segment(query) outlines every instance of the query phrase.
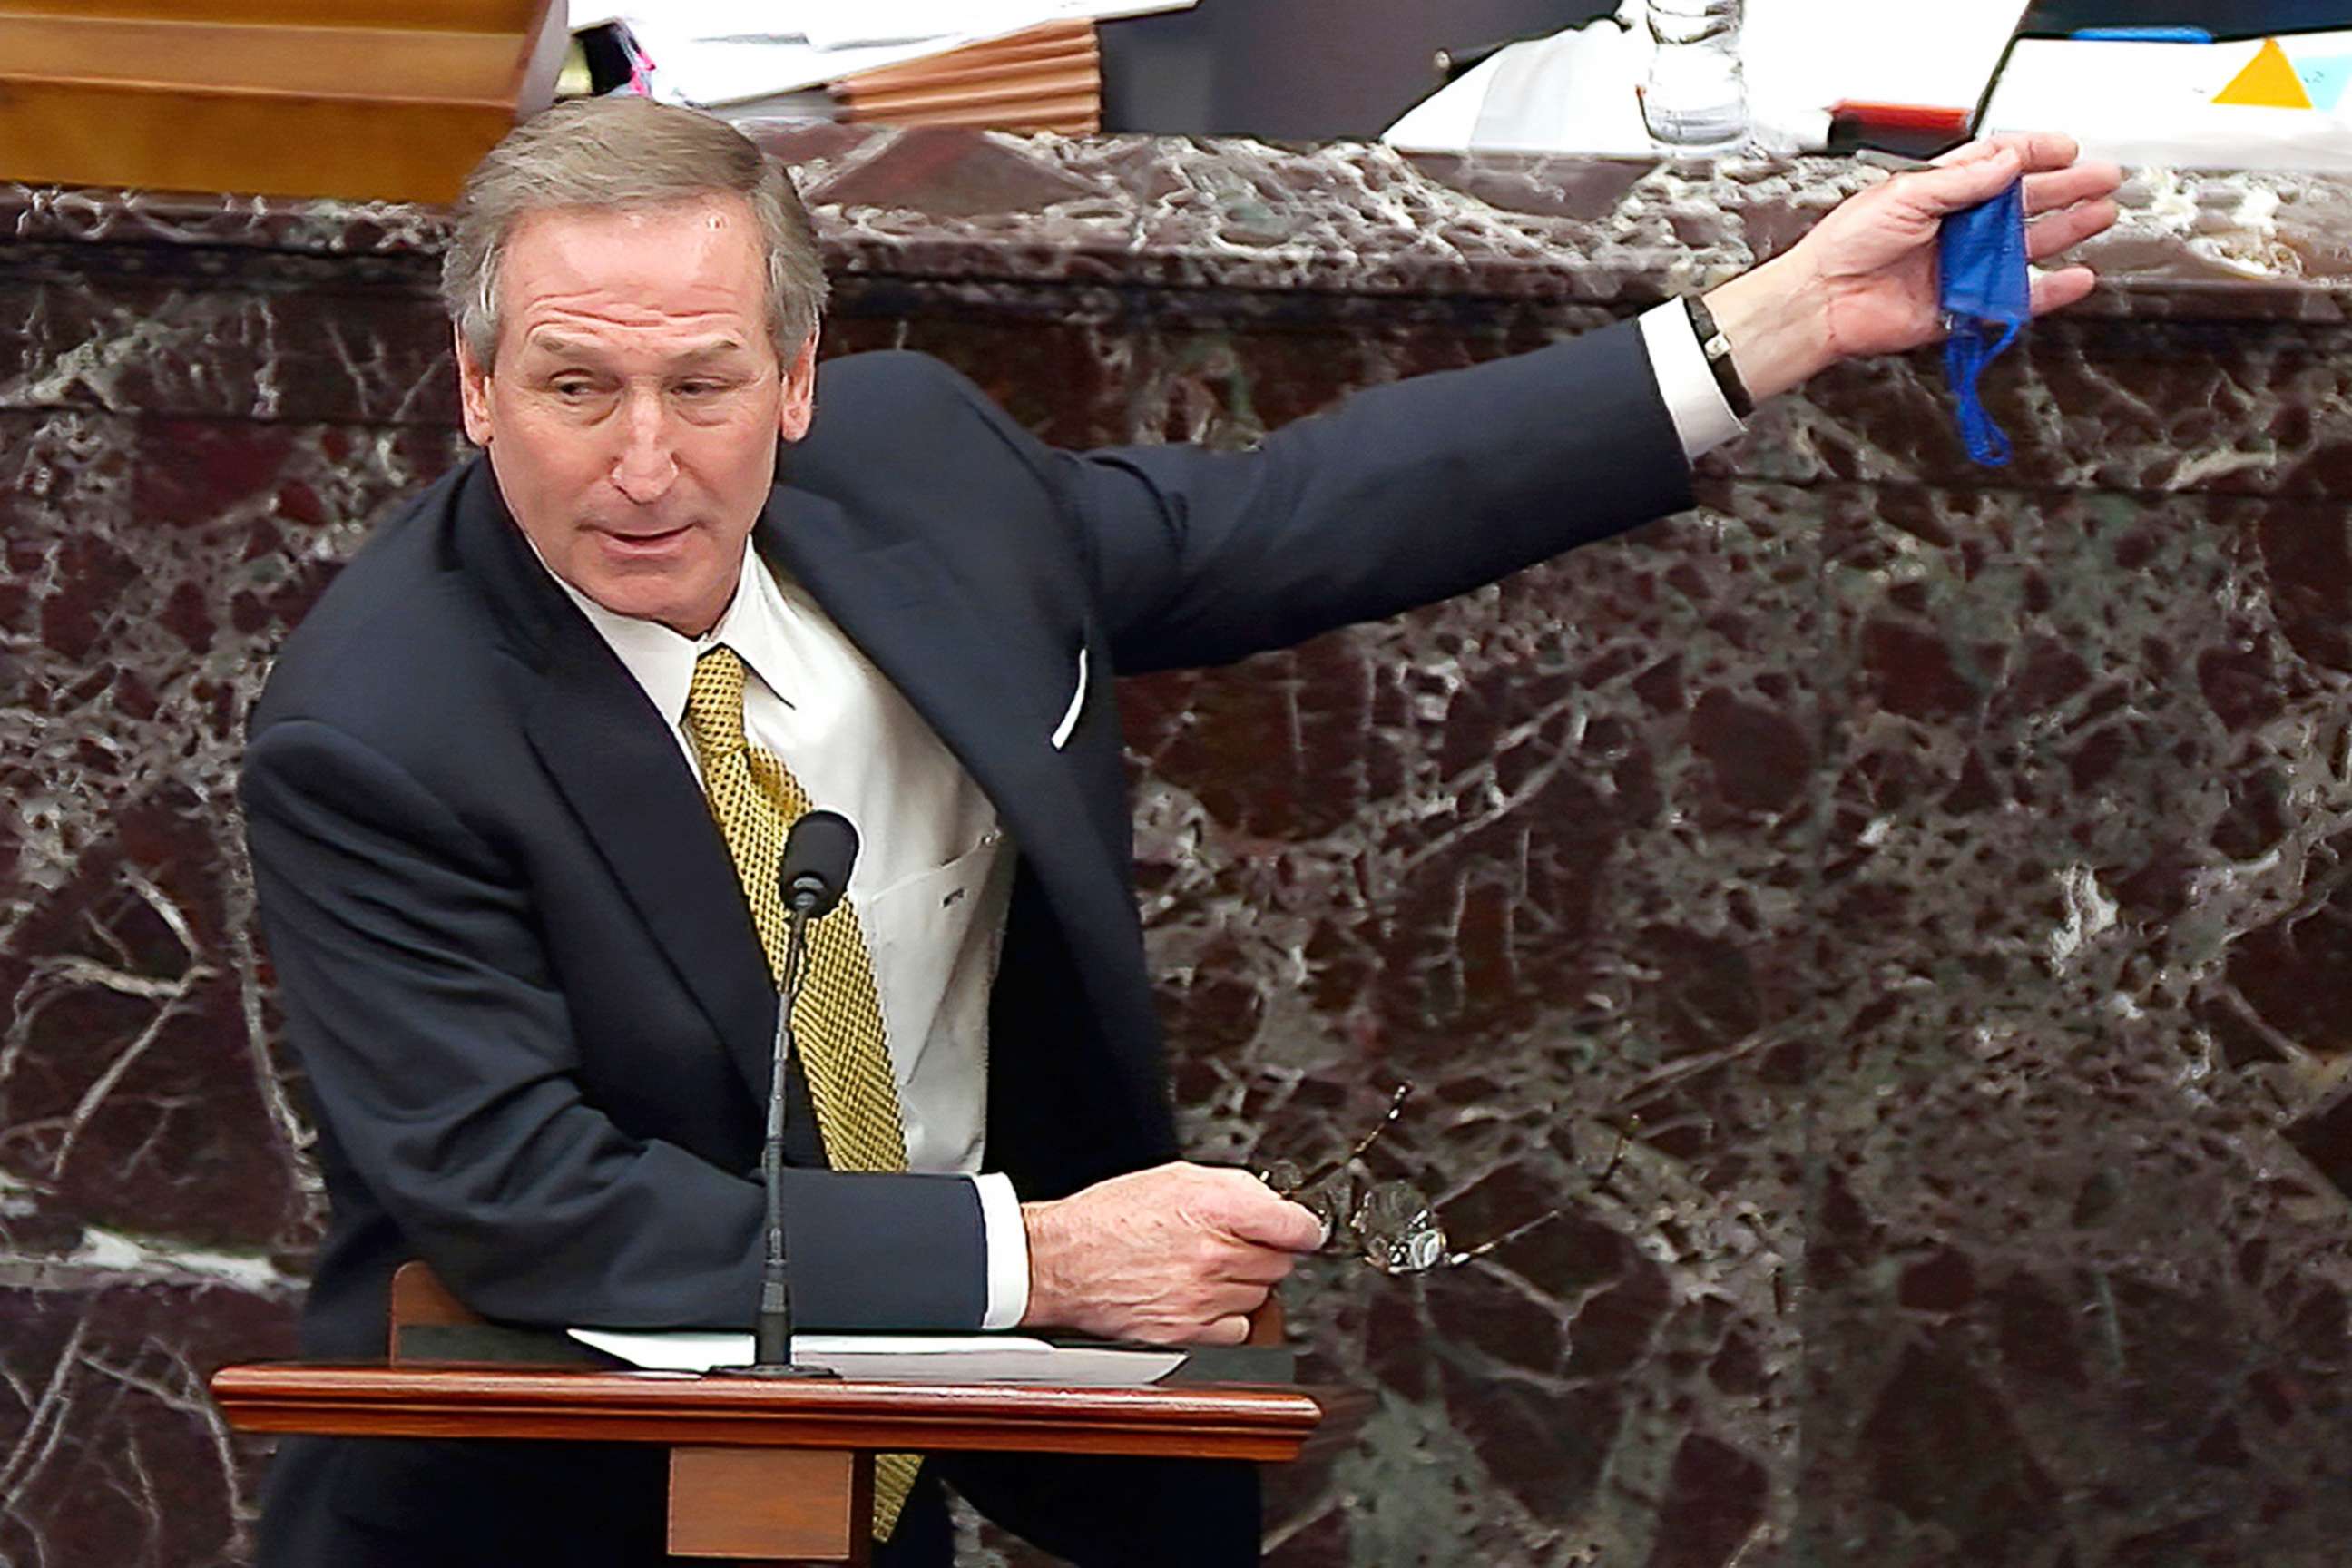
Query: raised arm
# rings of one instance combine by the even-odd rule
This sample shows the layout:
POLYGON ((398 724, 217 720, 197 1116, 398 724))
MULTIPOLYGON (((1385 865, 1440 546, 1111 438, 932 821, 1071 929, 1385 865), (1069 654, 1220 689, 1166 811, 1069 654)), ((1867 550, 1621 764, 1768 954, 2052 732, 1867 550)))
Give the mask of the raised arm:
MULTIPOLYGON (((1445 597, 1689 504, 1687 462, 1642 336, 1629 322, 1514 358, 1379 387, 1277 431, 1246 453, 1151 446, 1062 457, 1063 480, 1094 542, 1098 584, 1124 670, 1216 662, 1445 597)), ((1749 395, 1773 397, 1843 359, 1908 351, 1940 336, 1936 244, 1942 219, 2023 179, 2031 258, 2049 260, 2114 224, 2120 169, 2083 161, 2067 137, 2021 134, 1969 144, 1934 167, 1898 174, 1840 205, 1796 246, 1706 297, 1749 395)), ((2037 312, 2079 301, 2095 282, 2079 265, 2038 276, 2032 294, 2037 312)))

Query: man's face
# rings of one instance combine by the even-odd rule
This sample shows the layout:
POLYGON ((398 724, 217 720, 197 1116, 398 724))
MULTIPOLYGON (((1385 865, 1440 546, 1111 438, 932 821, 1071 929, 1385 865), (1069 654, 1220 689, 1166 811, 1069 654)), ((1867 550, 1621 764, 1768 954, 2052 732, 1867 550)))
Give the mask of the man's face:
POLYGON ((628 212, 547 211, 520 219, 510 234, 500 274, 500 326, 494 370, 478 364, 460 337, 458 346, 465 431, 488 451, 506 506, 551 568, 588 598, 621 615, 656 620, 688 637, 707 632, 725 611, 737 584, 744 542, 770 493, 778 438, 799 439, 812 416, 814 336, 787 366, 779 363, 767 326, 764 259, 749 205, 730 195, 628 212))

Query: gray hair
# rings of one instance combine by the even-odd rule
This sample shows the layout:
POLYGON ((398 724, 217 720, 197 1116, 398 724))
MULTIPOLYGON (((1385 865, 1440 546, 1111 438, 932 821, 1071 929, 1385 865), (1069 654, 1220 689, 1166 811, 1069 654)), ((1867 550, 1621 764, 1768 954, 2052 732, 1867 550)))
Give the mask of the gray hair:
POLYGON ((517 222, 533 213, 558 210, 634 210, 733 194, 746 200, 758 225, 766 256, 768 325, 780 359, 789 360, 816 331, 828 289, 814 231, 788 173, 732 126, 695 111, 636 98, 597 99, 564 102, 527 121, 507 135, 471 172, 459 196, 456 231, 444 260, 440 290, 446 308, 480 364, 491 366, 499 336, 499 285, 506 247, 517 222))

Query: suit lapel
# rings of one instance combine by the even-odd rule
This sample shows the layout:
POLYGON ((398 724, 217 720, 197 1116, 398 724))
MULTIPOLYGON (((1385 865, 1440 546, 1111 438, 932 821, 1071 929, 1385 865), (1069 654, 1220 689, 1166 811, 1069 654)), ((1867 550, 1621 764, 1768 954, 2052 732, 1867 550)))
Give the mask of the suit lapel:
POLYGON ((764 1103, 769 1087, 775 995, 732 862, 667 724, 604 644, 583 623, 585 644, 551 661, 543 695, 527 720, 529 738, 650 933, 713 1025, 755 1100, 764 1103))
MULTIPOLYGON (((1172 1150, 1154 1001, 1140 962, 1142 936, 1125 843, 1111 843, 1075 759, 1049 742, 1067 697, 1061 668, 1041 681, 1032 626, 991 626, 933 546, 915 537, 861 543, 836 503, 791 490, 762 530, 760 545, 796 578, 928 722, 992 801, 1050 910, 1083 994, 1054 1004, 1089 1022, 1048 1046, 1031 1039, 992 1052, 991 1092, 1019 1091, 1018 1081, 1000 1080, 996 1067, 1019 1059, 1027 1072, 1092 1072, 1089 1114, 1102 1126, 1128 1125, 1130 1150, 1172 1150), (1107 1058, 1082 1069, 1059 1054, 1068 1042, 1090 1037, 1101 1043, 1107 1058)), ((992 1158, 1019 1159, 1017 1138, 992 1145, 992 1158)), ((1123 793, 1109 806, 1124 815, 1123 793)))
POLYGON ((862 539, 839 504, 807 492, 787 489, 763 526, 758 542, 762 552, 793 575, 929 723, 990 798, 1070 930, 1085 932, 1134 919, 1119 878, 1099 875, 1105 858, 1072 767, 1047 742, 1066 693, 1025 690, 1008 665, 1002 635, 992 635, 932 547, 914 536, 862 539))
POLYGON ((489 468, 484 462, 463 483, 457 499, 459 550, 468 572, 484 584, 519 650, 540 671, 541 688, 524 715, 525 735, 653 940, 709 1019, 757 1103, 767 1100, 776 998, 729 853, 667 721, 604 642, 549 577, 500 504, 489 468))
MULTIPOLYGON (((525 722, 529 740, 658 946, 712 1024, 757 1103, 766 1100, 776 999, 731 860, 669 727, 613 652, 546 574, 505 512, 486 463, 461 489, 462 548, 543 679, 525 722)), ((995 805, 1075 946, 1097 949, 1097 961, 1078 966, 1097 1006, 1150 1019, 1150 997, 1118 995, 1115 980, 1129 969, 1111 955, 1132 949, 1137 913, 1104 846, 1068 760, 1047 742, 1066 692, 1029 692, 936 552, 919 538, 864 531, 836 502, 804 491, 779 489, 759 527, 760 551, 793 574, 930 725, 995 805)))

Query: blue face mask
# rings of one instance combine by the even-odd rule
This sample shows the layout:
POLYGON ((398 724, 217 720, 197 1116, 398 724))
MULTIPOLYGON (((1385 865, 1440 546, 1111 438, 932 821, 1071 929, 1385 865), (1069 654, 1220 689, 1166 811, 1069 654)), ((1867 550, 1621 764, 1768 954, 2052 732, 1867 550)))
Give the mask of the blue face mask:
POLYGON ((1948 380, 1956 399, 1958 424, 1971 458, 1982 465, 2003 466, 2011 459, 2011 443, 1981 404, 1977 385, 1985 368, 2011 345, 2031 315, 2022 182, 1990 201, 1944 218, 1939 234, 1940 303, 1948 331, 1946 359, 1948 380))

